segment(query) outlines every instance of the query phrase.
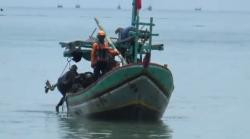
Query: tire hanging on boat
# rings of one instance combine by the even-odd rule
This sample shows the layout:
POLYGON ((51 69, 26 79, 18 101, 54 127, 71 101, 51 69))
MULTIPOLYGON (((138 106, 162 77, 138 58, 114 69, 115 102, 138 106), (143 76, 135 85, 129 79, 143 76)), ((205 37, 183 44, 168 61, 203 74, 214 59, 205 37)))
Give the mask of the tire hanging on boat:
POLYGON ((72 52, 73 59, 72 60, 76 62, 77 62, 81 61, 82 55, 82 54, 81 50, 76 50, 72 52))

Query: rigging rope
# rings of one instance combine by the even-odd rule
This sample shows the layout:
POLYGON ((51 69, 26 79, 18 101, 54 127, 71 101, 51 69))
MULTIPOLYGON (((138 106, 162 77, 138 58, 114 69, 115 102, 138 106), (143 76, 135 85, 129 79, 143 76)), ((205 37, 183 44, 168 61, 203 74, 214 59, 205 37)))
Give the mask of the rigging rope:
POLYGON ((72 59, 71 58, 67 58, 67 62, 60 76, 61 77, 64 73, 67 67, 68 65, 70 69, 70 63, 72 59))

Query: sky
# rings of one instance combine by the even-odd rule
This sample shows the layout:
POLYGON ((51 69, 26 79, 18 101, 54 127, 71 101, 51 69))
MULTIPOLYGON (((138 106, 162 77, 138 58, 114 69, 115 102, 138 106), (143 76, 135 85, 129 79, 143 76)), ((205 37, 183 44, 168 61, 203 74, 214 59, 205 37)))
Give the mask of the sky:
MULTIPOLYGON (((201 7, 204 9, 209 10, 222 11, 220 10, 241 11, 250 11, 250 0, 142 0, 143 4, 143 7, 147 7, 150 3, 152 5, 154 9, 168 9, 172 10, 173 9, 184 10, 193 9, 197 7, 201 7)), ((74 7, 75 4, 79 4, 84 8, 116 8, 119 3, 123 9, 124 8, 127 9, 131 7, 131 0, 0 0, 0 7, 54 7, 58 4, 63 4, 65 8, 66 7, 74 7)))

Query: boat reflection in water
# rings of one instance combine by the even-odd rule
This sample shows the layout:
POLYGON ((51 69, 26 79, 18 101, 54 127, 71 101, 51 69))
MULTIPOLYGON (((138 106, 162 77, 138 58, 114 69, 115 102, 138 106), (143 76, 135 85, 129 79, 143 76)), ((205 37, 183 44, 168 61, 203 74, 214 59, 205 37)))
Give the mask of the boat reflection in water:
POLYGON ((76 8, 81 8, 80 4, 76 4, 75 7, 76 8))
POLYGON ((101 138, 118 139, 131 139, 135 138, 137 139, 141 138, 142 139, 154 138, 161 139, 171 139, 172 137, 172 131, 165 123, 161 121, 157 122, 149 122, 127 121, 111 121, 93 120, 76 117, 70 117, 64 118, 60 117, 58 119, 59 121, 59 125, 61 138, 70 139, 86 138, 91 139, 101 138))

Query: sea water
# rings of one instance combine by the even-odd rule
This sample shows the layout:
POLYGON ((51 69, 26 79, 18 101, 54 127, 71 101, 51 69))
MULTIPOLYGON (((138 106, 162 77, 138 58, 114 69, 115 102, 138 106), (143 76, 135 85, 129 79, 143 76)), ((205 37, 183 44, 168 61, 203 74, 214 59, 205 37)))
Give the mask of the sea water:
MULTIPOLYGON (((166 49, 162 52, 155 52, 152 57, 152 62, 167 64, 173 73, 175 88, 168 107, 161 121, 152 123, 134 122, 117 122, 92 120, 66 116, 66 106, 63 113, 56 115, 55 106, 61 97, 57 90, 48 94, 43 93, 46 79, 56 82, 57 78, 61 75, 67 61, 63 56, 63 50, 57 43, 87 39, 96 26, 93 17, 98 17, 110 36, 115 36, 114 30, 118 27, 125 27, 130 25, 131 10, 97 9, 77 9, 35 8, 7 8, 0 17, 0 130, 0 139, 41 139, 45 138, 56 139, 95 139, 99 138, 128 139, 144 139, 148 138, 157 139, 237 139, 249 139, 250 95, 250 13, 244 12, 183 11, 155 10, 151 12, 147 11, 141 11, 141 21, 149 21, 149 17, 153 15, 155 24, 154 32, 161 34, 153 40, 157 43, 164 43, 166 49)), ((90 62, 82 61, 78 64, 80 72, 91 71, 90 62)))

